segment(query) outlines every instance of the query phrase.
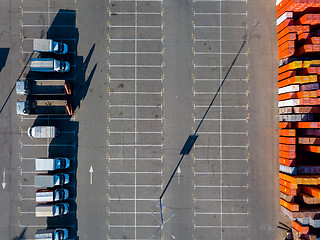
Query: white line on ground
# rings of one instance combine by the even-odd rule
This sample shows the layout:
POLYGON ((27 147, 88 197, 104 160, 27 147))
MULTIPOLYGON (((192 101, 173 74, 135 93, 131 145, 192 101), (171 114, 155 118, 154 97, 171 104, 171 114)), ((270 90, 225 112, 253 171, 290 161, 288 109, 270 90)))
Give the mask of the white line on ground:
POLYGON ((118 187, 129 188, 162 188, 162 185, 134 185, 136 184, 128 185, 123 185, 119 184, 113 185, 114 184, 109 184, 109 187, 113 187, 120 188, 118 187))

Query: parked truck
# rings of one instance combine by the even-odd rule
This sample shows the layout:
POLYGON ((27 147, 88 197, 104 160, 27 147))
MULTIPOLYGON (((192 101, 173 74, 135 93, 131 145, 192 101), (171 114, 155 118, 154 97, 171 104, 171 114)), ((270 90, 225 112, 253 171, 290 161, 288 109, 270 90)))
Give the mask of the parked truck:
POLYGON ((31 71, 42 72, 66 72, 70 71, 70 63, 66 61, 53 59, 54 58, 33 58, 29 61, 31 62, 30 69, 31 71))
POLYGON ((39 204, 36 206, 35 213, 36 217, 50 217, 61 216, 67 214, 69 211, 69 204, 67 203, 56 203, 54 204, 39 204))
POLYGON ((56 186, 58 186, 65 185, 69 183, 69 174, 57 173, 59 174, 51 175, 45 175, 43 174, 35 175, 34 182, 35 187, 43 187, 52 188, 56 186))
POLYGON ((61 42, 57 42, 50 39, 34 39, 33 42, 33 50, 37 52, 50 52, 58 54, 65 54, 68 52, 68 48, 67 44, 61 42))
POLYGON ((28 100, 24 101, 17 101, 17 114, 20 115, 72 115, 73 113, 72 105, 66 100, 28 100))
POLYGON ((40 189, 36 191, 36 202, 38 203, 42 203, 59 201, 66 200, 69 196, 69 189, 59 188, 57 189, 40 189))
POLYGON ((34 138, 55 138, 58 134, 58 129, 54 126, 32 126, 34 127, 29 127, 27 133, 29 137, 34 138))
POLYGON ((69 82, 65 80, 28 80, 24 81, 17 81, 16 84, 16 93, 19 95, 67 95, 71 94, 71 88, 69 82))
POLYGON ((57 228, 55 229, 43 229, 37 230, 37 232, 35 234, 35 239, 38 240, 66 240, 68 237, 68 229, 64 228, 57 228))
POLYGON ((36 158, 35 161, 35 170, 38 171, 52 171, 56 170, 69 168, 70 164, 70 159, 62 157, 57 157, 59 158, 36 158))

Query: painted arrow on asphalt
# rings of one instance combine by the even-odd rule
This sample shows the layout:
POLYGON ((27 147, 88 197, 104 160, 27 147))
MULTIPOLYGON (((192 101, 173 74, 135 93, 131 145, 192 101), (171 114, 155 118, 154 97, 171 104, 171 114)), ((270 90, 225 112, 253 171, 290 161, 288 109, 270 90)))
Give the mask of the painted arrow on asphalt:
POLYGON ((2 187, 4 190, 6 186, 5 177, 5 169, 3 169, 3 176, 2 187))
POLYGON ((92 184, 92 176, 94 171, 92 166, 91 165, 89 170, 90 176, 90 184, 92 184))

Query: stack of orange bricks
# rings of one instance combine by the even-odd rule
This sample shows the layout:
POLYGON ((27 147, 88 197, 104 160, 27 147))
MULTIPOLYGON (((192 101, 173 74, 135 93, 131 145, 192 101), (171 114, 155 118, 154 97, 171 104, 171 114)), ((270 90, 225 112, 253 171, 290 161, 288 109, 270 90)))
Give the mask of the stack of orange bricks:
POLYGON ((291 226, 294 239, 316 240, 320 238, 320 89, 319 85, 320 81, 320 0, 276 0, 277 18, 277 31, 279 60, 278 79, 279 134, 279 174, 281 211, 291 219, 291 226))

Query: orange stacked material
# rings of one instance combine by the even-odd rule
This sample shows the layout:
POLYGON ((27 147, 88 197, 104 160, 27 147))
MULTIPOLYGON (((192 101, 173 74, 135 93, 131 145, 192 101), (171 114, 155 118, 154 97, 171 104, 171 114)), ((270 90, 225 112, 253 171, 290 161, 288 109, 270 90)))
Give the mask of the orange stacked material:
POLYGON ((320 123, 320 4, 320 0, 276 0, 277 32, 277 42, 279 63, 278 74, 278 96, 279 118, 279 174, 280 204, 281 212, 291 219, 292 235, 294 239, 316 240, 320 239, 320 123))

